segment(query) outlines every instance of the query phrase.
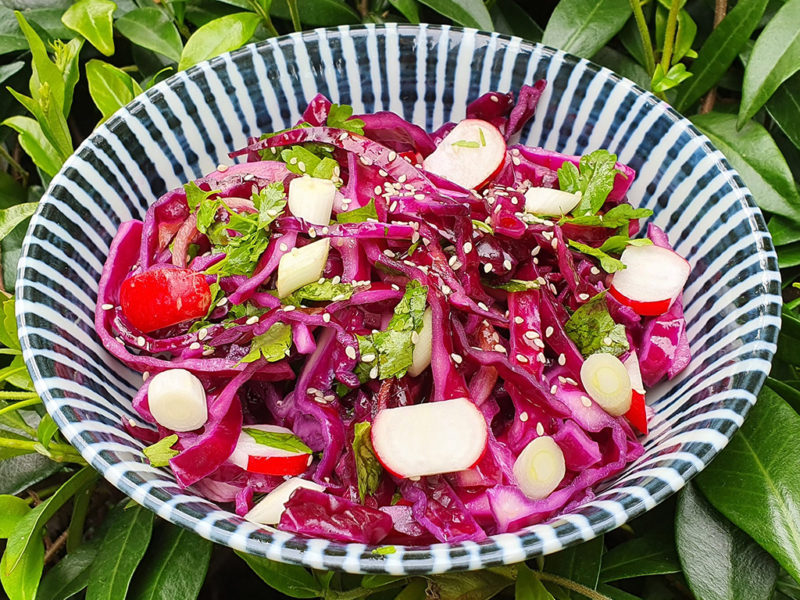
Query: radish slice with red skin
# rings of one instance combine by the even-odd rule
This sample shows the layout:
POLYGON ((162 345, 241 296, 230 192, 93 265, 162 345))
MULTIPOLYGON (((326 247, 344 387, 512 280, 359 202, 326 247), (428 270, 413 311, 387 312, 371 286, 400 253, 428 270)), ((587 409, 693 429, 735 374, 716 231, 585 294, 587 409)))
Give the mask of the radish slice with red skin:
POLYGON ((423 162, 424 169, 468 189, 478 188, 492 178, 502 167, 506 154, 506 143, 500 131, 490 123, 477 119, 465 119, 456 125, 439 144, 434 152, 427 156, 423 162))
POLYGON ((528 497, 535 500, 546 498, 555 490, 563 479, 566 473, 565 459, 562 451, 552 437, 542 436, 530 441, 516 459, 513 468, 513 472, 520 490, 528 497))
POLYGON ((300 488, 305 488, 320 492, 324 491, 324 487, 314 482, 296 477, 294 477, 283 482, 270 492, 251 509, 244 517, 247 520, 257 524, 266 525, 274 525, 279 522, 282 514, 285 509, 285 505, 296 490, 300 488))
POLYGON ((236 447, 229 458, 230 462, 249 472, 280 476, 302 474, 311 463, 313 457, 310 453, 281 449, 259 443, 252 436, 247 433, 245 429, 255 429, 266 432, 294 435, 292 431, 283 427, 272 425, 246 425, 240 435, 236 447))
POLYGON ((596 353, 587 357, 580 370, 581 383, 588 394, 604 411, 613 416, 622 416, 630 409, 632 392, 630 377, 623 363, 614 355, 607 353, 596 353))
POLYGON ((413 405, 381 410, 375 417, 371 431, 371 439, 377 458, 390 473, 403 478, 411 478, 459 471, 471 468, 481 459, 486 448, 488 436, 487 426, 484 417, 471 401, 464 397, 450 400, 413 405))
POLYGON ((637 352, 632 351, 623 363, 630 377, 632 389, 631 407, 625 415, 628 420, 637 430, 646 435, 648 432, 645 389, 641 377, 637 352))
POLYGON ((655 316, 665 313, 683 290, 691 270, 689 263, 682 257, 670 249, 652 245, 645 246, 628 246, 619 258, 626 268, 614 273, 609 291, 620 302, 629 306, 641 316, 655 316))

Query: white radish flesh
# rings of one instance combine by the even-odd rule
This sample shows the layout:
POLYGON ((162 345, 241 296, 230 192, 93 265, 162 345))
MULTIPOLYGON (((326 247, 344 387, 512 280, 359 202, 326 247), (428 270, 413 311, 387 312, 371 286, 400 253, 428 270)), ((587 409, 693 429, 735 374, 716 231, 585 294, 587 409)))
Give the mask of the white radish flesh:
POLYGON ((472 402, 464 398, 380 410, 375 417, 371 432, 372 443, 377 457, 386 469, 397 476, 407 478, 453 472, 471 468, 482 456, 486 448, 488 432, 485 419, 472 402))
POLYGON ((304 472, 311 463, 312 455, 306 452, 296 451, 273 447, 258 442, 254 437, 247 433, 246 429, 254 429, 269 433, 294 435, 292 431, 283 427, 272 425, 246 425, 241 432, 235 448, 228 460, 234 464, 247 471, 279 476, 290 475, 298 475, 304 472))
POLYGON ((609 414, 613 416, 622 416, 630 409, 632 393, 631 381, 628 372, 622 362, 612 354, 604 353, 591 354, 584 362, 580 370, 581 382, 588 395, 602 408, 609 414))
POLYGON ((642 381, 637 352, 631 351, 627 358, 623 363, 628 373, 633 391, 645 395, 645 389, 642 381))
POLYGON ((465 119, 455 126, 439 144, 434 152, 424 159, 423 165, 426 170, 468 189, 479 187, 497 173, 505 160, 506 146, 504 138, 497 128, 490 123, 477 119, 465 119))
POLYGON ((432 356, 432 311, 428 307, 423 314, 423 324, 421 329, 418 334, 417 342, 414 345, 412 356, 412 364, 408 370, 408 374, 414 377, 419 375, 430 365, 432 356))
POLYGON ((615 298, 633 308, 639 315, 660 315, 667 311, 674 301, 681 293, 690 273, 691 267, 685 259, 670 249, 652 245, 645 246, 628 246, 619 258, 626 268, 613 274, 610 292, 615 298))
POLYGON ((208 418, 206 395, 204 387, 198 378, 190 372, 184 369, 170 369, 157 374, 150 379, 148 390, 148 405, 151 413, 158 424, 173 431, 182 432, 192 431, 201 427, 205 424, 208 418))
POLYGON ((566 468, 563 452, 553 438, 548 436, 534 438, 520 453, 513 466, 513 472, 520 490, 528 497, 535 500, 546 498, 556 489, 565 476, 566 468))
POLYGON ((336 188, 331 180, 324 179, 307 176, 292 179, 289 185, 288 200, 288 207, 293 215, 315 225, 329 225, 331 213, 336 192, 336 188))
POLYGON ((304 488, 322 492, 325 488, 317 483, 300 478, 295 477, 285 481, 269 493, 252 508, 244 517, 247 520, 257 524, 270 525, 274 525, 278 523, 287 503, 294 491, 300 488, 304 488))
POLYGON ((532 187, 525 192, 525 211, 536 215, 547 216, 562 216, 568 213, 572 210, 580 203, 581 197, 580 192, 576 193, 571 193, 556 189, 537 187, 532 187))
POLYGON ((278 268, 277 285, 278 297, 283 298, 300 288, 321 278, 327 261, 330 245, 328 237, 299 248, 295 248, 281 257, 278 268))

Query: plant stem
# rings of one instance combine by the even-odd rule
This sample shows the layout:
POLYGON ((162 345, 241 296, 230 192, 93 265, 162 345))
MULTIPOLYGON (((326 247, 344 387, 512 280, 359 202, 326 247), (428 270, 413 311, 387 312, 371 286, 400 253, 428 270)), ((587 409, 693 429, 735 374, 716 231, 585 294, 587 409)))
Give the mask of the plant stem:
POLYGON ((66 530, 59 535, 59 536, 47 549, 44 556, 44 563, 48 564, 64 545, 68 538, 68 530, 66 530))
POLYGON ((655 70, 655 59, 651 40, 646 20, 639 0, 630 0, 631 5, 644 50, 645 58, 645 67, 649 75, 652 76, 655 70))
POLYGON ((671 6, 669 11, 665 34, 664 47, 661 59, 661 65, 665 74, 669 71, 671 64, 673 49, 676 38, 678 14, 680 10, 680 0, 672 0, 671 6))
POLYGON ((28 392, 6 391, 0 391, 0 399, 9 400, 26 400, 39 397, 35 392, 28 392))
POLYGON ((293 27, 296 32, 302 30, 302 26, 301 22, 298 8, 297 4, 297 0, 287 0, 287 4, 289 9, 293 27))
POLYGON ((260 17, 269 33, 271 37, 275 37, 279 35, 279 33, 274 26, 269 15, 259 3, 257 0, 248 0, 254 12, 260 17))
POLYGON ((535 576, 544 581, 550 581, 580 594, 591 600, 613 600, 607 596, 571 580, 550 573, 544 572, 534 571, 535 576))
MULTIPOLYGON (((50 454, 49 458, 56 462, 72 462, 82 464, 86 464, 82 457, 78 454, 76 450, 69 445, 63 444, 52 443, 47 450, 50 454)), ((22 450, 32 453, 40 451, 36 448, 42 448, 41 444, 37 441, 22 440, 0 437, 0 447, 22 450)))
POLYGON ((21 408, 25 408, 30 406, 34 406, 41 403, 41 399, 33 393, 33 397, 28 396, 30 399, 20 401, 0 409, 0 415, 15 411, 21 408))
POLYGON ((4 145, 0 144, 0 156, 5 159, 12 168, 21 178, 21 184, 23 187, 27 187, 29 178, 29 172, 24 169, 6 149, 4 145))
MULTIPOLYGON (((703 100, 699 109, 699 114, 705 114, 713 110, 716 100, 716 93, 717 87, 713 86, 703 100)), ((727 0, 715 0, 715 6, 713 28, 715 29, 726 16, 728 5, 727 0)))

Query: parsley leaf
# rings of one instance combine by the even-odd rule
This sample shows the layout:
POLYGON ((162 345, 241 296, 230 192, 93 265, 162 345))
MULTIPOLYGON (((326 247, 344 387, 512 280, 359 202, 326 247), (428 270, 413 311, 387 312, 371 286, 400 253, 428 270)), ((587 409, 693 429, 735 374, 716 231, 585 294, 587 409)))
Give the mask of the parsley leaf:
POLYGON ((249 277, 253 272, 261 255, 265 250, 270 240, 263 230, 257 230, 248 235, 231 238, 229 243, 225 250, 226 254, 225 258, 211 266, 205 272, 209 274, 217 274, 221 276, 238 275, 245 275, 249 277))
POLYGON ((207 192, 201 189, 196 183, 192 181, 183 186, 186 194, 187 204, 191 212, 197 211, 197 207, 211 196, 220 193, 220 190, 212 190, 207 192))
POLYGON ((573 209, 573 214, 582 216, 594 214, 601 209, 613 187, 615 175, 618 171, 616 167, 616 155, 612 154, 605 150, 597 150, 580 158, 579 168, 567 160, 558 171, 559 185, 561 190, 572 193, 581 192, 581 202, 573 209))
POLYGON ((282 300, 282 304, 288 304, 299 305, 304 301, 330 301, 347 300, 352 296, 355 290, 355 286, 350 283, 335 283, 330 279, 326 279, 321 282, 315 282, 302 287, 297 290, 282 300))
POLYGON ((372 218, 377 220, 378 216, 376 211, 374 198, 369 201, 369 203, 362 207, 354 209, 350 211, 340 213, 335 216, 338 223, 355 223, 364 222, 371 218, 372 218))
POLYGON ((292 333, 291 326, 283 323, 275 323, 263 334, 256 336, 252 339, 249 352, 237 364, 253 362, 263 357, 267 362, 276 362, 281 360, 287 356, 292 344, 292 333))
POLYGON ((293 452, 312 454, 313 452, 300 438, 293 434, 289 433, 264 431, 260 429, 248 427, 243 427, 242 431, 248 435, 258 444, 293 452))
POLYGON ((596 226, 610 228, 628 227, 630 221, 634 219, 647 218, 653 214, 653 210, 641 208, 637 209, 628 204, 621 204, 608 210, 605 214, 599 215, 567 216, 561 218, 559 224, 566 224, 588 226, 596 226))
POLYGON ((608 353, 618 356, 629 350, 625 327, 621 324, 615 323, 608 310, 605 297, 606 292, 600 292, 586 303, 576 310, 566 323, 564 327, 567 334, 585 357, 597 353, 608 353))
POLYGON ((364 128, 365 124, 363 120, 356 118, 352 118, 353 110, 352 106, 348 105, 344 105, 332 104, 325 124, 329 127, 343 129, 360 135, 364 135, 364 128))
POLYGON ((625 265, 619 260, 611 256, 606 252, 600 248, 596 248, 588 245, 571 240, 568 240, 568 245, 582 253, 599 259, 600 261, 601 268, 608 273, 612 273, 624 269, 625 265))
POLYGON ((616 253, 621 254, 627 246, 641 246, 652 245, 652 241, 647 238, 642 238, 632 239, 625 235, 617 235, 609 238, 601 245, 599 249, 608 253, 616 253))
POLYGON ((168 466, 169 460, 181 452, 171 447, 178 441, 177 433, 164 438, 153 444, 143 449, 143 452, 152 467, 163 467, 168 466))
POLYGON ((284 185, 280 182, 273 182, 252 195, 252 200, 256 209, 259 211, 257 229, 266 229, 275 219, 279 217, 286 207, 287 201, 284 185))
POLYGON ((427 287, 416 281, 409 281, 403 297, 395 308, 394 315, 385 330, 366 336, 356 335, 362 360, 356 368, 356 373, 362 382, 370 379, 370 375, 376 367, 378 378, 383 379, 404 375, 412 363, 413 346, 412 334, 422 328, 423 316, 427 303, 427 287), (372 356, 372 361, 363 358, 372 356))
POLYGON ((365 497, 374 494, 380 483, 382 468, 375 455, 370 436, 371 424, 367 421, 355 423, 354 428, 354 437, 352 445, 355 458, 359 496, 363 504, 365 497))

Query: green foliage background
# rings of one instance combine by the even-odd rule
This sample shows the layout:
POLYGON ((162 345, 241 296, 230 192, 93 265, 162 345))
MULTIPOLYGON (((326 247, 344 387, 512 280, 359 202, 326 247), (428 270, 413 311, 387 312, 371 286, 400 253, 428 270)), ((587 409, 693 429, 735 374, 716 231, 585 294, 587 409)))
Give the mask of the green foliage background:
POLYGON ((62 438, 39 401, 21 359, 13 313, 13 297, 4 294, 0 322, 0 540, 5 540, 0 567, 0 583, 11 600, 223 598, 255 594, 273 598, 482 600, 493 597, 538 600, 586 598, 618 600, 688 598, 703 600, 800 599, 800 373, 800 294, 796 291, 800 253, 800 0, 549 0, 354 0, 2 0, 0 11, 0 84, 0 163, 0 263, 3 289, 13 290, 17 260, 28 221, 51 177, 96 124, 168 74, 249 42, 305 28, 357 23, 443 22, 508 33, 552 45, 607 66, 666 99, 712 139, 741 174, 768 218, 782 270, 785 302, 781 338, 771 378, 740 432, 713 464, 680 493, 647 514, 603 537, 529 563, 468 573, 422 577, 359 576, 313 571, 234 553, 162 521, 124 498, 95 474, 62 438))

